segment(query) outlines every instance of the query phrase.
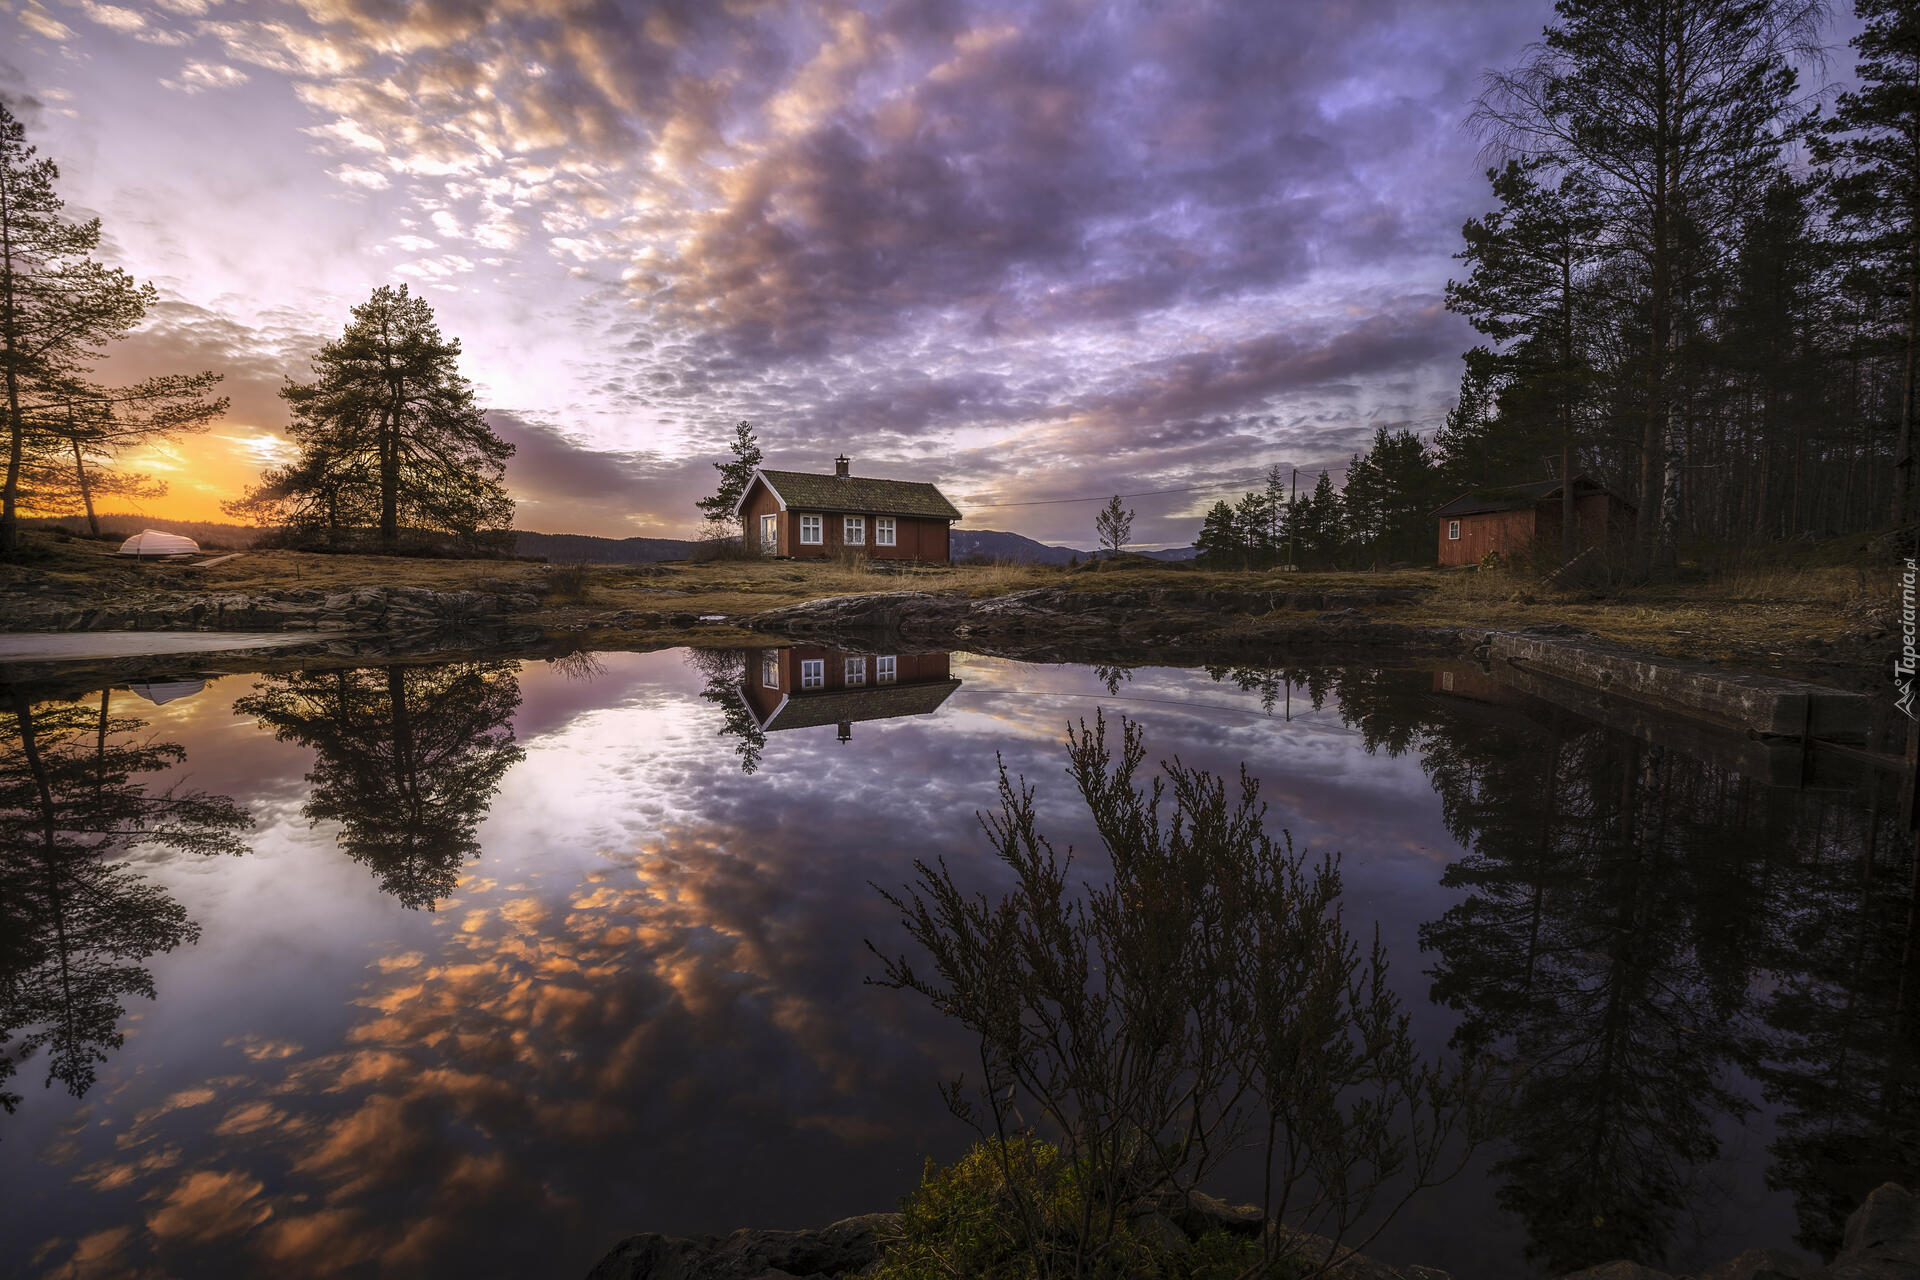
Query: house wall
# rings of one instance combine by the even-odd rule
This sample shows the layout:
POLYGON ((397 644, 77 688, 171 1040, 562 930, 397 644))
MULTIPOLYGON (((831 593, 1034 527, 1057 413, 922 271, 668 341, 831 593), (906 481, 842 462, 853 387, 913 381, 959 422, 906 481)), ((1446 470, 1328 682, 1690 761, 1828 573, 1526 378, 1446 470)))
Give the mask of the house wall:
MULTIPOLYGON (((845 658, 863 656, 832 648, 805 645, 781 649, 753 649, 746 651, 745 695, 763 722, 784 696, 805 695, 845 689, 845 658), (800 690, 800 661, 815 659, 825 660, 825 685, 819 689, 800 690), (767 689, 763 681, 763 663, 771 655, 778 664, 778 688, 767 689)), ((950 676, 950 654, 931 653, 868 654, 865 687, 877 687, 875 656, 895 656, 897 677, 889 685, 910 685, 947 680, 950 676)))
MULTIPOLYGON (((896 545, 890 548, 874 544, 874 515, 867 514, 865 541, 855 549, 874 559, 915 560, 926 563, 947 563, 949 559, 948 521, 897 516, 896 545)), ((782 554, 799 559, 833 557, 845 549, 843 516, 862 513, 804 511, 794 509, 782 514, 782 554), (823 516, 823 542, 820 546, 799 543, 798 517, 803 514, 823 516)))
POLYGON ((1448 519, 1437 520, 1438 563, 1443 566, 1475 564, 1490 552, 1497 551, 1504 556, 1515 555, 1531 546, 1535 533, 1535 512, 1531 507, 1515 510, 1477 513, 1459 517, 1460 537, 1456 540, 1447 538, 1448 519))
POLYGON ((751 649, 746 651, 746 665, 743 677, 743 694, 758 719, 762 724, 778 705, 790 685, 796 682, 794 671, 790 666, 790 651, 779 649, 751 649), (763 661, 771 656, 778 666, 779 672, 775 687, 769 688, 763 684, 763 661))
MULTIPOLYGON (((780 514, 777 497, 757 478, 752 484, 742 509, 744 532, 744 546, 751 552, 765 552, 759 541, 760 519, 765 514, 780 514)), ((787 536, 786 521, 783 517, 779 522, 778 545, 770 554, 787 554, 784 547, 787 536)))

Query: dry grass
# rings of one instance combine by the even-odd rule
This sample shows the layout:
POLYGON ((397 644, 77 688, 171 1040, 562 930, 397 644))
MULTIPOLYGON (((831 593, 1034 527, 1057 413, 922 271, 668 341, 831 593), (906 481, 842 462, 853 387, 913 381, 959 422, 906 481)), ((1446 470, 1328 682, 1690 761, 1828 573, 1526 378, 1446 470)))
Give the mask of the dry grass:
POLYGON ((1556 593, 1513 571, 1443 574, 1428 569, 1382 573, 1224 573, 1136 565, 1070 573, 1061 567, 1009 564, 888 569, 869 561, 717 561, 630 566, 579 566, 579 593, 550 590, 575 570, 508 561, 422 560, 320 555, 282 550, 253 551, 205 570, 119 560, 105 544, 47 542, 25 566, 0 566, 0 589, 32 590, 38 585, 95 595, 147 590, 250 592, 296 587, 336 590, 363 585, 412 585, 448 590, 505 584, 544 596, 547 608, 539 619, 554 624, 586 623, 613 611, 741 615, 826 596, 900 590, 952 592, 980 598, 1049 584, 1079 591, 1197 590, 1326 591, 1419 587, 1408 605, 1367 607, 1372 617, 1416 626, 1521 627, 1549 622, 1567 623, 1643 651, 1765 666, 1773 655, 1873 627, 1893 594, 1892 570, 1854 562, 1780 564, 1599 594, 1556 593))

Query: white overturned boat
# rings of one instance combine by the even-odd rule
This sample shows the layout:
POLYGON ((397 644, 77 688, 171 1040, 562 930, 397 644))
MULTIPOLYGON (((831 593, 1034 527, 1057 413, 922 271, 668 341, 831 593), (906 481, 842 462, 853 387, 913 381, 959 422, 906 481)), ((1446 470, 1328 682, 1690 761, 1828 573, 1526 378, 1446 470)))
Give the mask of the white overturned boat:
POLYGON ((148 529, 125 540, 119 550, 119 555, 143 558, 157 558, 196 554, 200 551, 196 541, 185 536, 148 529))

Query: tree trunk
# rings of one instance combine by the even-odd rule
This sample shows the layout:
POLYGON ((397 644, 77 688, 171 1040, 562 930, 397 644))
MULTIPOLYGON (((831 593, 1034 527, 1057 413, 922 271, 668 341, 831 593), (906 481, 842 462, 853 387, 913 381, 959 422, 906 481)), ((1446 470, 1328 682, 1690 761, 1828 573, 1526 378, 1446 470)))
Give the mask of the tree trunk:
POLYGON ((1570 562, 1579 552, 1579 536, 1573 466, 1573 360, 1571 260, 1572 249, 1570 245, 1561 258, 1562 288, 1560 417, 1562 452, 1560 468, 1562 492, 1562 563, 1570 562))
POLYGON ((1916 341, 1920 339, 1920 281, 1920 235, 1916 235, 1909 246, 1910 260, 1909 296, 1898 436, 1894 461, 1892 518, 1896 527, 1904 526, 1911 517, 1911 495, 1913 466, 1913 427, 1916 367, 1916 341))
POLYGON ((397 411, 389 410, 383 416, 381 452, 381 484, 382 498, 380 531, 382 551, 392 555, 397 549, 398 538, 397 521, 398 449, 397 435, 398 431, 397 411))
POLYGON ((0 487, 0 558, 11 559, 16 555, 18 542, 17 503, 20 470, 23 462, 24 424, 20 408, 16 356, 20 345, 18 303, 13 286, 12 191, 0 173, 0 265, 5 269, 0 278, 9 282, 0 296, 0 343, 6 357, 5 380, 9 442, 9 453, 4 485, 0 487))
POLYGON ((90 486, 87 476, 82 449, 76 435, 71 439, 79 487, 91 534, 97 538, 101 532, 95 509, 91 499, 90 486))

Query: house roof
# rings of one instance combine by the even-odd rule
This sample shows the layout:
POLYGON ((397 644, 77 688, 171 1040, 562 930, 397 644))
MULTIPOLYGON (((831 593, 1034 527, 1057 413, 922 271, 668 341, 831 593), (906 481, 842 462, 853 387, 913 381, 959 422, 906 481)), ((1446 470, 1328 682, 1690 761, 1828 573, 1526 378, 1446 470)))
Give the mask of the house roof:
MULTIPOLYGON (((1462 494, 1431 513, 1430 518, 1455 518, 1466 515, 1518 509, 1533 506, 1561 495, 1561 482, 1556 479, 1525 484, 1477 488, 1462 494)), ((1574 479, 1576 497, 1589 496, 1596 493, 1608 493, 1631 510, 1634 505, 1583 474, 1574 479)))
POLYGON ((939 708, 961 681, 955 677, 944 680, 913 684, 885 685, 801 693, 789 696, 762 726, 767 732, 849 722, 877 720, 901 716, 930 714, 939 708))
MULTIPOLYGON (((955 520, 963 518, 961 512, 931 483, 856 477, 841 478, 834 475, 761 469, 756 473, 786 508, 830 512, 845 512, 955 520)), ((743 491, 741 507, 747 495, 743 491)))

